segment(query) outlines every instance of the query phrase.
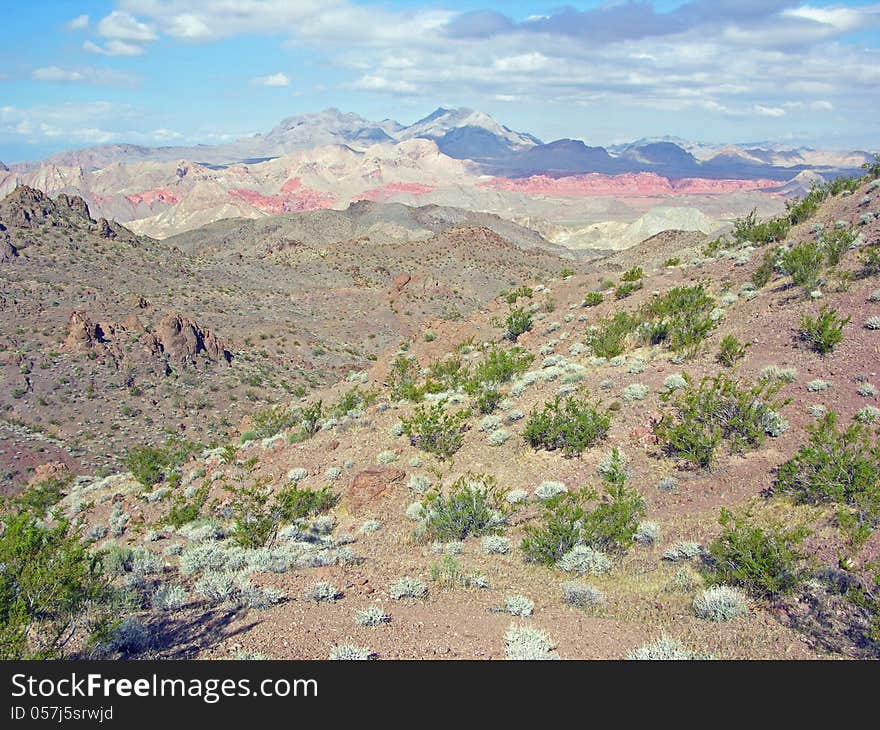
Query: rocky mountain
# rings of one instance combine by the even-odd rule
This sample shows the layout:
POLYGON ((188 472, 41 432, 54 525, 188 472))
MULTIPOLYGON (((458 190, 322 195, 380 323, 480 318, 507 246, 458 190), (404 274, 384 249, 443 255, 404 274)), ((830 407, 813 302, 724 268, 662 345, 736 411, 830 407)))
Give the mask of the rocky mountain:
POLYGON ((381 352, 418 333, 427 322, 452 322, 484 306, 501 288, 583 265, 553 253, 561 250, 532 231, 495 216, 435 206, 414 209, 364 200, 343 211, 297 212, 253 220, 224 220, 166 241, 149 238, 92 213, 84 199, 62 193, 54 197, 22 185, 0 201, 0 459, 2 482, 20 485, 30 468, 49 459, 79 470, 117 468, 128 446, 146 440, 159 445, 171 432, 207 443, 223 438, 231 423, 280 399, 307 392, 368 366, 381 352))

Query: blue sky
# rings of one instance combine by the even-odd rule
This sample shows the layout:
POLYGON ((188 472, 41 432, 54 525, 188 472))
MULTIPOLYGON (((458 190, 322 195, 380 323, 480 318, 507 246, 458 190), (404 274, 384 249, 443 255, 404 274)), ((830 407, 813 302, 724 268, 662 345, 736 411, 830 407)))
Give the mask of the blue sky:
POLYGON ((61 150, 103 143, 128 142, 151 145, 213 143, 270 129, 284 117, 334 106, 372 119, 393 118, 408 124, 440 106, 467 106, 487 111, 507 126, 545 138, 577 137, 591 144, 607 144, 649 136, 671 135, 714 143, 767 140, 853 148, 880 148, 880 3, 771 0, 691 0, 687 2, 585 2, 562 5, 527 2, 303 0, 66 0, 8 5, 4 10, 4 42, 0 51, 0 161, 36 159, 61 150))

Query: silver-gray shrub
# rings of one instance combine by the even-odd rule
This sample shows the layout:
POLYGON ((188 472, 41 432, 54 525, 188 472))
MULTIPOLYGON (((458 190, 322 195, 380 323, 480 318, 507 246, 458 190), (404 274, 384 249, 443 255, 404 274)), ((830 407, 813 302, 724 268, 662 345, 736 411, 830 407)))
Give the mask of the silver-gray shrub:
POLYGON ((515 594, 507 597, 505 603, 504 612, 515 616, 526 617, 531 616, 534 610, 534 604, 532 600, 520 594, 515 594))
POLYGON ((724 585, 720 585, 706 589, 696 596, 693 603, 694 612, 700 618, 716 622, 727 621, 739 617, 749 611, 749 600, 745 593, 739 588, 724 585))
POLYGON ((553 651, 555 645, 552 639, 544 632, 527 625, 510 624, 505 634, 505 654, 508 660, 548 660, 559 659, 558 654, 553 651))
POLYGON ((556 565, 560 569, 568 573, 601 575, 611 570, 612 560, 604 553, 585 545, 576 545, 559 559, 556 565))
POLYGON ((372 605, 357 611, 355 615, 355 620, 358 625, 370 627, 376 626, 390 622, 391 618, 379 605, 372 605))
POLYGON ((585 583, 570 581, 563 584, 563 601, 567 604, 575 606, 579 608, 589 608, 599 606, 604 604, 605 600, 603 592, 595 587, 585 583))
POLYGON ((504 536, 498 535, 486 535, 481 542, 481 547, 484 553, 489 554, 505 554, 509 552, 510 548, 510 540, 504 536))
POLYGON ((397 600, 416 600, 426 598, 428 591, 427 586, 420 579, 404 576, 394 583, 390 589, 389 593, 392 599, 397 600))
POLYGON ((163 611, 174 611, 179 609, 187 603, 188 597, 186 590, 181 586, 177 584, 162 584, 155 591, 152 598, 152 604, 154 608, 163 611))

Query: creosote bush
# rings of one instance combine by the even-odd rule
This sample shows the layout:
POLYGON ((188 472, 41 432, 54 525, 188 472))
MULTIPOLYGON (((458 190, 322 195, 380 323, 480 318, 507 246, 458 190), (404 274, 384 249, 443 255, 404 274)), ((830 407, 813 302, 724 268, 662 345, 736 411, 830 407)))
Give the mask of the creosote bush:
POLYGON ((792 591, 800 584, 802 572, 801 563, 804 557, 800 547, 809 532, 804 526, 791 527, 776 523, 759 524, 747 515, 735 515, 728 510, 722 509, 719 521, 723 529, 721 535, 708 546, 704 576, 710 584, 737 586, 758 597, 772 599, 792 591))
POLYGON ((715 360, 726 367, 732 367, 738 362, 744 358, 746 354, 746 350, 750 345, 742 342, 732 335, 726 335, 720 342, 719 350, 715 360))
POLYGON ((425 451, 434 454, 442 459, 448 459, 460 449, 463 443, 466 420, 470 417, 471 413, 468 409, 452 412, 447 409, 447 404, 445 400, 429 405, 418 405, 411 417, 403 420, 403 432, 409 437, 412 444, 425 451))
POLYGON ((822 355, 830 354, 844 340, 844 329, 851 320, 851 316, 839 317, 837 311, 825 305, 821 309, 816 319, 805 314, 801 319, 799 335, 809 348, 822 355))
POLYGON ((496 480, 491 475, 467 473, 454 482, 447 491, 432 491, 425 497, 425 535, 427 539, 447 542, 461 540, 471 535, 476 536, 499 533, 509 506, 506 500, 507 490, 498 487, 496 480))
POLYGON ((541 411, 533 410, 526 424, 523 437, 532 447, 553 450, 559 449, 567 456, 579 455, 587 448, 594 445, 606 437, 612 419, 609 412, 600 410, 599 404, 590 401, 587 393, 571 395, 564 399, 557 395, 553 401, 546 403, 541 411))
POLYGON ((720 444, 725 440, 734 454, 759 447, 766 438, 768 426, 776 426, 775 420, 771 423, 770 416, 786 403, 773 400, 780 387, 778 383, 766 381, 753 386, 741 382, 722 372, 715 377, 705 378, 696 386, 690 380, 687 388, 662 395, 661 399, 672 405, 672 410, 665 413, 654 429, 668 454, 685 460, 701 468, 709 468, 720 444))

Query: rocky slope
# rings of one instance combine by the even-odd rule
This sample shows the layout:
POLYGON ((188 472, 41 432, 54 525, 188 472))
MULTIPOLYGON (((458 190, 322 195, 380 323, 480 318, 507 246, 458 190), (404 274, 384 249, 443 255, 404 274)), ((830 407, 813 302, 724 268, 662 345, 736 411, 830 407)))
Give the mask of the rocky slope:
MULTIPOLYGON (((516 342, 534 360, 505 384, 495 413, 467 415, 452 459, 437 458, 407 436, 404 424, 423 408, 393 394, 401 357, 414 359, 424 376, 447 377, 461 367, 478 368, 489 352, 509 349, 503 322, 511 308, 504 296, 466 318, 422 323, 405 343, 388 343, 373 365, 311 394, 306 401, 282 401, 260 419, 245 419, 225 447, 205 452, 180 467, 180 482, 144 486, 128 474, 72 482, 62 507, 82 521, 96 548, 113 545, 141 550, 138 619, 152 637, 133 654, 172 658, 325 658, 339 652, 394 658, 503 658, 523 649, 515 635, 525 626, 545 632, 530 654, 542 658, 622 658, 662 637, 690 656, 726 659, 856 657, 877 656, 864 609, 847 599, 849 589, 866 584, 870 563, 880 552, 876 530, 849 563, 834 504, 798 504, 772 492, 777 468, 800 448, 825 408, 846 422, 876 405, 879 278, 861 262, 880 244, 880 183, 865 183, 852 194, 831 196, 811 218, 793 227, 782 242, 787 247, 818 241, 827 231, 853 231, 853 242, 834 270, 824 267, 817 294, 810 296, 777 269, 758 287, 752 281, 770 249, 746 241, 706 254, 704 236, 666 232, 563 278, 547 276, 516 304, 532 309, 533 325, 516 342), (753 593, 716 621, 698 617, 710 563, 699 560, 720 532, 719 509, 730 508, 763 525, 810 525, 797 587, 772 598, 753 593), (520 541, 543 520, 542 499, 554 491, 592 486, 605 496, 589 504, 610 504, 609 455, 615 447, 625 454, 625 483, 646 502, 638 540, 582 566, 575 561, 547 567, 526 560, 520 541), (694 466, 665 448, 658 425, 671 408, 667 394, 722 371, 744 383, 775 382, 782 402, 755 442, 739 450, 722 446, 708 469, 694 466), (689 354, 631 335, 616 358, 598 357, 585 343, 617 313, 636 314, 674 289, 701 285, 711 298, 708 336, 689 354), (466 535, 464 540, 427 540, 426 516, 458 478, 473 479, 490 474, 504 490, 519 490, 494 542, 466 535), (321 516, 284 526, 266 546, 247 549, 233 543, 237 488, 250 486, 278 494, 295 486, 313 495, 323 489, 339 500, 321 516), (527 416, 554 398, 587 391, 611 417, 607 435, 575 456, 534 447, 525 439, 527 416), (824 304, 850 318, 838 347, 821 357, 798 336, 803 314, 815 315, 824 304), (201 518, 176 529, 166 524, 170 507, 200 495, 201 518), (725 370, 716 358, 725 336, 734 336, 747 346, 735 369, 725 370), (155 591, 173 586, 180 600, 171 612, 155 591), (308 421, 299 407, 321 401, 324 416, 308 421), (625 280, 642 282, 628 290, 620 286, 625 280)), ((476 406, 468 392, 451 387, 425 397, 453 410, 476 406)), ((443 251, 474 251, 473 234, 443 251)), ((504 246, 483 232, 491 261, 504 246)), ((401 277, 393 288, 404 292, 415 279, 401 277)), ((345 335, 351 343, 363 342, 363 329, 345 335)), ((124 567, 118 581, 135 584, 124 567)), ((333 255, 353 251, 349 242, 333 255)))

